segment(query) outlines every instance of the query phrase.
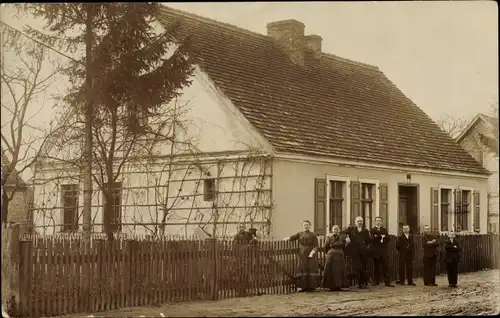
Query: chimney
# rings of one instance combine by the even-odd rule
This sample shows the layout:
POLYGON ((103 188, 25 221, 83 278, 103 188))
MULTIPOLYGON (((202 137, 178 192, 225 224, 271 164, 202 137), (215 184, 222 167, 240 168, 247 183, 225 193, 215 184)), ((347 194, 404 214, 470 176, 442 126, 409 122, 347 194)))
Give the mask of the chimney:
POLYGON ((286 20, 268 23, 267 26, 267 35, 275 39, 278 43, 284 47, 293 62, 302 65, 304 64, 304 58, 303 54, 304 46, 304 35, 305 25, 297 20, 289 19, 291 20, 286 20))
POLYGON ((318 35, 312 34, 314 35, 309 35, 304 37, 305 45, 305 47, 312 51, 313 51, 315 59, 316 58, 320 58, 321 56, 322 49, 321 48, 322 41, 322 37, 318 35))

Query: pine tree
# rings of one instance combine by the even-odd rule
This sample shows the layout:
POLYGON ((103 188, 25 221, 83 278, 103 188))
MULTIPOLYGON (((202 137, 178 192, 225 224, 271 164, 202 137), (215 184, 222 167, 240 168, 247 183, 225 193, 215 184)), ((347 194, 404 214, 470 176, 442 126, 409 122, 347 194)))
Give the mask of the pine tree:
POLYGON ((91 118, 93 166, 98 172, 91 175, 104 195, 104 228, 109 240, 113 240, 113 233, 118 227, 115 212, 121 210, 114 203, 114 194, 120 190, 118 182, 123 171, 124 165, 141 156, 145 142, 168 140, 169 136, 164 134, 164 128, 173 120, 171 107, 169 103, 181 94, 183 88, 190 85, 190 79, 193 71, 192 60, 188 57, 189 47, 189 39, 180 43, 176 41, 175 26, 159 34, 154 25, 160 4, 156 3, 129 3, 81 4, 22 4, 22 11, 45 20, 47 33, 29 28, 26 31, 29 35, 49 45, 77 54, 83 51, 86 43, 90 45, 85 56, 70 62, 67 72, 72 87, 63 98, 69 107, 76 107, 81 118, 92 104, 91 116, 87 116, 75 126, 75 132, 83 135, 85 121, 91 118))

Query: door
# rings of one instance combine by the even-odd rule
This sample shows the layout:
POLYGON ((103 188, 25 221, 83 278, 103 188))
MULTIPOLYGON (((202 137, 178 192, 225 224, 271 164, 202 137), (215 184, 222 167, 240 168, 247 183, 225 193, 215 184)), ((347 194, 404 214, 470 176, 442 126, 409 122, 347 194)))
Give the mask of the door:
POLYGON ((403 225, 408 223, 408 218, 407 220, 408 212, 408 197, 404 196, 400 196, 399 199, 398 219, 398 230, 402 232, 402 227, 403 225))

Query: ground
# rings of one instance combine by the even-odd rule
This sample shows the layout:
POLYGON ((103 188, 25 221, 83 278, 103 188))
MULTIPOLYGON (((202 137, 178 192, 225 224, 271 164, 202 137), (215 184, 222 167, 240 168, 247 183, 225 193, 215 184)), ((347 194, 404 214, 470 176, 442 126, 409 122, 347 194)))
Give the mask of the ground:
MULTIPOLYGON (((499 280, 499 270, 495 270, 459 275, 458 288, 450 289, 447 284, 446 275, 437 276, 438 287, 424 287, 421 279, 416 280, 417 286, 398 286, 393 288, 382 286, 373 287, 369 290, 359 290, 355 288, 347 292, 318 292, 307 294, 299 293, 284 295, 269 295, 213 301, 171 304, 160 307, 140 308, 132 308, 92 314, 96 317, 137 317, 142 315, 148 317, 161 317, 162 313, 165 317, 200 316, 222 316, 226 317, 247 316, 307 316, 316 315, 320 316, 407 315, 490 315, 499 312, 500 297, 499 280)), ((65 317, 80 317, 88 315, 79 314, 65 317)))

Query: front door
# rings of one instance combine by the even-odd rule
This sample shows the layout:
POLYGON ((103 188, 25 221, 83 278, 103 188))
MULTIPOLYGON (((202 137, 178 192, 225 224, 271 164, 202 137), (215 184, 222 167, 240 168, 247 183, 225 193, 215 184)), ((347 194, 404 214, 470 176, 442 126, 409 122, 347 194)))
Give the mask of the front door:
POLYGON ((404 196, 400 196, 399 199, 398 219, 398 229, 401 233, 402 229, 402 225, 408 224, 408 197, 404 196))

